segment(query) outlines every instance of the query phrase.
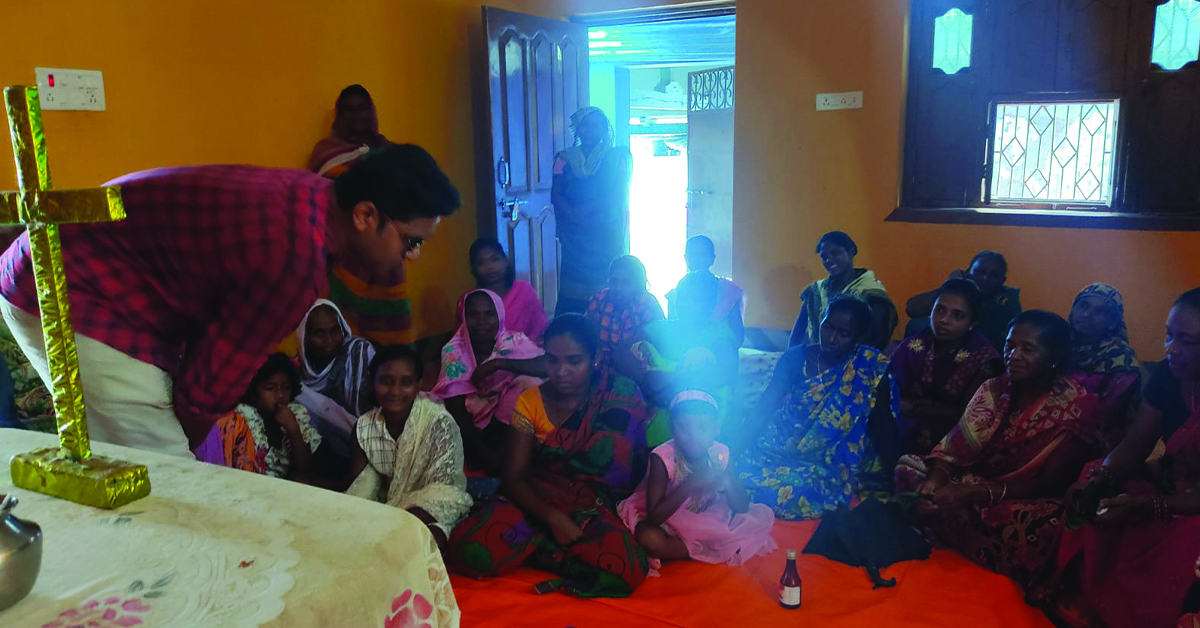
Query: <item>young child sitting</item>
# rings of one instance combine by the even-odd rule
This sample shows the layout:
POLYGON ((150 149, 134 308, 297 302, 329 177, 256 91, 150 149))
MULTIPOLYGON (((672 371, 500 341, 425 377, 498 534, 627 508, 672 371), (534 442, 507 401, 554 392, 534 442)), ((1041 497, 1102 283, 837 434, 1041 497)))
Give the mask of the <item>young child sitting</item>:
POLYGON ((687 389, 675 397, 670 406, 670 425, 673 438, 654 449, 650 458, 648 476, 634 493, 619 505, 618 513, 651 559, 651 575, 655 574, 661 560, 692 560, 739 565, 753 556, 769 553, 777 547, 770 534, 774 519, 771 510, 762 504, 753 504, 730 470, 729 448, 715 440, 719 428, 717 403, 709 393, 687 389))
POLYGON ((419 518, 430 530, 439 546, 443 547, 450 531, 467 513, 473 502, 466 490, 463 444, 458 426, 443 405, 418 394, 423 374, 423 361, 413 349, 403 345, 383 347, 375 355, 369 366, 369 377, 378 406, 358 420, 352 445, 350 485, 345 493, 381 502, 406 510, 419 518))
POLYGON ((231 413, 221 418, 196 453, 199 459, 211 463, 280 478, 308 482, 312 458, 322 440, 311 421, 308 411, 295 400, 300 390, 300 372, 285 354, 277 353, 270 356, 252 379, 241 404, 231 413))

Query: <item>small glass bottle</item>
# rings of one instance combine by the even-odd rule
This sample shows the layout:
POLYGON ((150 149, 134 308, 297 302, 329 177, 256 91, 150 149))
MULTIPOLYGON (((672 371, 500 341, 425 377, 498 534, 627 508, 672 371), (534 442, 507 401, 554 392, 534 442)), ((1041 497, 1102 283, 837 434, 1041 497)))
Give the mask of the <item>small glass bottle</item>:
POLYGON ((801 591, 802 583, 796 565, 797 551, 790 548, 787 552, 787 561, 782 575, 780 579, 779 596, 779 602, 782 607, 788 609, 798 609, 801 605, 801 591))

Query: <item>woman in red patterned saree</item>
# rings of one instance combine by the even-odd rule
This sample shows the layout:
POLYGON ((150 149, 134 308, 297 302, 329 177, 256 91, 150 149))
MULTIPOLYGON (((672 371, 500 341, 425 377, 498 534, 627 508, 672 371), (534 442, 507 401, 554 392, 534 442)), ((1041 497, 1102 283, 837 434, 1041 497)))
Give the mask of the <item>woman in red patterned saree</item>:
POLYGON ((986 382, 973 397, 958 425, 923 460, 913 456, 903 457, 896 469, 897 491, 916 491, 920 497, 917 508, 929 529, 942 541, 970 559, 1027 587, 1041 581, 1057 549, 1062 529, 1063 493, 1087 462, 1101 453, 1102 434, 1094 396, 1075 380, 1063 374, 1070 360, 1069 327, 1065 320, 1049 312, 1034 310, 1022 313, 1012 323, 1005 349, 1006 374, 986 382))
POLYGON ((1200 625, 1195 616, 1180 617, 1198 611, 1195 568, 1200 549, 1200 379, 1200 288, 1185 293, 1177 300, 1168 317, 1165 344, 1167 358, 1152 374, 1128 434, 1110 455, 1087 466, 1080 481, 1068 491, 1067 502, 1084 525, 1065 533, 1058 559, 1060 583, 1057 614, 1064 623, 1079 626, 1107 626, 1111 628, 1164 628, 1200 625), (1164 454, 1146 462, 1161 440, 1166 444, 1164 454))

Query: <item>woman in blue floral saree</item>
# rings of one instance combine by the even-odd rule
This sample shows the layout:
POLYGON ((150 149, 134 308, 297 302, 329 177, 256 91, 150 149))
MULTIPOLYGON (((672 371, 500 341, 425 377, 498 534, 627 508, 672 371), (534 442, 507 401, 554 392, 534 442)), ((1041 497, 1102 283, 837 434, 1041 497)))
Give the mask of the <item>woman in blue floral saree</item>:
POLYGON ((784 353, 758 408, 745 423, 741 437, 747 445, 740 464, 740 477, 749 485, 754 501, 770 505, 779 519, 815 519, 860 497, 890 491, 890 474, 899 452, 894 404, 898 398, 888 373, 888 358, 877 350, 860 344, 871 330, 871 309, 861 298, 842 296, 831 301, 821 325, 820 345, 801 345, 784 353))

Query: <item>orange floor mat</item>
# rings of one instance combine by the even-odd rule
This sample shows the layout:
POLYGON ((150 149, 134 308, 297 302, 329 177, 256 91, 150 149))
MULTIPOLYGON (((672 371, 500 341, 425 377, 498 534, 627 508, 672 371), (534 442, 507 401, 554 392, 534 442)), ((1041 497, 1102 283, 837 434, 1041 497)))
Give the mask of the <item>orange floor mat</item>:
POLYGON ((551 576, 526 567, 500 579, 478 580, 456 576, 451 578, 465 628, 519 627, 542 628, 701 628, 797 626, 843 627, 1053 628, 1042 614, 1023 603, 1020 589, 1006 578, 988 572, 951 551, 935 550, 930 560, 901 563, 885 570, 883 576, 898 578, 896 588, 873 590, 864 570, 853 568, 816 556, 800 555, 798 567, 803 581, 802 608, 790 612, 776 603, 778 581, 784 567, 784 548, 802 550, 816 526, 816 522, 776 522, 773 534, 781 549, 771 555, 757 558, 738 568, 689 562, 665 564, 660 577, 647 579, 630 599, 583 600, 560 593, 538 596, 532 585, 551 576))

